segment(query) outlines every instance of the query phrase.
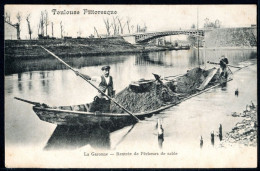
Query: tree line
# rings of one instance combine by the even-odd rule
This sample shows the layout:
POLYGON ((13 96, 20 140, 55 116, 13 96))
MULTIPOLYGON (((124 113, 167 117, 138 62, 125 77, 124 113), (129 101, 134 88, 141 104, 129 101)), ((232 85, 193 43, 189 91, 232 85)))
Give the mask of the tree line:
MULTIPOLYGON (((123 34, 127 34, 145 32, 147 31, 147 27, 145 23, 141 24, 133 24, 132 19, 129 17, 112 16, 114 17, 107 18, 103 18, 103 22, 105 27, 106 33, 105 35, 108 37, 111 36, 115 36, 123 34)), ((54 23, 50 21, 48 13, 48 11, 46 10, 40 12, 40 14, 39 21, 37 25, 37 29, 38 37, 41 38, 56 38, 54 37, 54 33, 53 26, 54 28, 54 23), (51 26, 51 37, 48 33, 48 27, 51 26)), ((14 25, 11 21, 11 18, 10 13, 6 12, 4 17, 6 22, 12 25, 17 28, 17 34, 18 39, 20 39, 21 27, 21 22, 23 19, 22 15, 19 11, 16 15, 17 22, 14 25)), ((27 27, 29 36, 29 39, 32 39, 32 34, 33 32, 31 24, 31 15, 30 13, 25 16, 24 17, 27 23, 27 27)), ((61 20, 59 24, 60 28, 60 37, 64 39, 65 31, 64 25, 62 21, 61 20)), ((93 34, 90 35, 90 37, 101 37, 98 32, 98 30, 94 25, 94 30, 93 34)), ((82 33, 80 30, 77 33, 78 37, 80 37, 82 33)))

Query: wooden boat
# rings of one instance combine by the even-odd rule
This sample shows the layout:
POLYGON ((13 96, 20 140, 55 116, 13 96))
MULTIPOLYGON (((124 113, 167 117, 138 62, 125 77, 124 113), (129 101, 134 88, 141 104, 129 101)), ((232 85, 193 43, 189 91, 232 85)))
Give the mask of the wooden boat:
MULTIPOLYGON (((33 110, 42 121, 44 121, 55 124, 60 125, 75 126, 75 125, 79 126, 83 126, 94 127, 98 125, 105 129, 113 130, 122 128, 129 125, 136 123, 136 119, 127 113, 102 113, 98 111, 96 112, 90 112, 91 103, 87 104, 75 105, 69 106, 49 107, 48 105, 35 102, 31 102, 27 100, 16 98, 17 99, 29 103, 34 104, 33 110)), ((155 110, 147 111, 146 112, 134 113, 134 116, 141 120, 145 119, 146 117, 150 117, 154 114, 156 114, 162 111, 178 104, 185 100, 198 95, 222 84, 223 83, 217 83, 217 84, 210 86, 203 90, 204 89, 197 90, 197 93, 191 95, 183 98, 179 101, 172 103, 168 102, 159 108, 155 110)), ((144 87, 145 80, 143 80, 139 82, 144 87)), ((172 79, 178 78, 182 76, 178 75, 177 77, 173 77, 172 79)), ((151 82, 151 80, 147 80, 148 86, 151 82)), ((225 81, 227 82, 233 80, 230 79, 225 81)), ((171 78, 168 77, 167 81, 171 78)), ((212 77, 212 75, 209 76, 212 77)))

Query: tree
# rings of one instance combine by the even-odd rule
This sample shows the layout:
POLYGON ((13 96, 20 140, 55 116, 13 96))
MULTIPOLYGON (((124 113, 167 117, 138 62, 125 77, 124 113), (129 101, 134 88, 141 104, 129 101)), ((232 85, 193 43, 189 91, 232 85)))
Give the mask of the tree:
POLYGON ((11 23, 10 18, 10 13, 6 12, 5 11, 5 16, 4 17, 6 22, 11 23))
POLYGON ((128 31, 130 34, 130 24, 131 20, 128 16, 127 18, 127 22, 126 22, 128 27, 128 31))
POLYGON ((44 13, 45 15, 45 20, 44 18, 46 32, 46 36, 48 36, 47 32, 49 23, 48 14, 47 10, 46 9, 44 13))
POLYGON ((114 31, 114 35, 117 35, 117 29, 118 25, 117 27, 116 19, 119 17, 113 17, 113 22, 112 27, 114 31))
POLYGON ((40 33, 40 27, 41 29, 40 22, 37 26, 38 30, 38 36, 40 33))
POLYGON ((216 19, 215 22, 211 22, 207 17, 204 21, 204 28, 220 28, 221 24, 220 20, 216 19))
POLYGON ((204 28, 208 28, 209 24, 209 20, 210 19, 206 18, 204 20, 204 28))
POLYGON ((19 11, 16 16, 17 19, 19 24, 21 23, 22 17, 19 11))
POLYGON ((20 28, 22 17, 19 11, 16 16, 17 20, 18 21, 16 25, 17 29, 17 39, 20 39, 20 35, 21 29, 20 28))
POLYGON ((44 36, 44 26, 45 20, 45 16, 43 11, 41 11, 40 20, 39 26, 41 31, 41 35, 44 36))
POLYGON ((60 23, 61 34, 61 38, 63 38, 63 33, 64 29, 62 24, 62 20, 60 23))
POLYGON ((31 41, 31 36, 32 32, 30 24, 30 14, 28 14, 26 18, 26 20, 28 24, 28 31, 30 38, 31 41))
POLYGON ((96 36, 98 39, 99 35, 96 28, 94 26, 94 36, 96 32, 96 36))
POLYGON ((221 24, 220 20, 216 19, 218 20, 215 20, 215 28, 220 28, 221 24))
POLYGON ((53 22, 51 22, 52 28, 52 39, 54 37, 53 30, 53 22))
POLYGON ((126 22, 123 26, 121 23, 121 20, 123 20, 118 18, 119 25, 121 30, 121 34, 123 34, 124 26, 125 28, 126 22))
POLYGON ((104 22, 106 27, 108 37, 109 35, 110 37, 110 29, 112 25, 110 23, 108 17, 107 19, 103 19, 104 22))

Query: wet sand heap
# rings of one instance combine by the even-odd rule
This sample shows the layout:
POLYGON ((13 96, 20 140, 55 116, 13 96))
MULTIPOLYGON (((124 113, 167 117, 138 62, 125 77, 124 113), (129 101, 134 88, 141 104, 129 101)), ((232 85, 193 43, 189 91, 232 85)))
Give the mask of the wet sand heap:
MULTIPOLYGON (((190 70, 184 75, 175 79, 158 81, 155 80, 148 83, 145 88, 139 89, 134 88, 130 86, 130 85, 120 92, 115 96, 115 100, 127 109, 133 113, 145 112, 155 110, 168 104, 173 103, 177 103, 182 99, 188 96, 197 92, 197 89, 200 85, 205 79, 211 70, 203 70, 200 68, 195 68, 190 70)), ((111 103, 111 109, 110 107, 112 113, 125 113, 123 110, 113 103, 111 103)), ((215 82, 217 77, 211 80, 215 82)))
MULTIPOLYGON (((177 93, 187 93, 187 95, 190 95, 197 92, 196 88, 198 88, 202 83, 208 75, 212 69, 208 70, 204 70, 200 68, 195 68, 191 70, 190 70, 182 77, 180 77, 176 79, 177 85, 177 93)), ((212 81, 216 80, 219 77, 213 77, 212 81)))
MULTIPOLYGON (((173 93, 170 88, 166 86, 162 83, 158 83, 154 82, 149 88, 149 90, 142 92, 135 91, 133 90, 129 87, 126 88, 116 95, 115 99, 123 106, 128 110, 134 113, 141 112, 149 111, 157 109, 167 102, 174 102, 178 100, 178 99, 173 93)), ((111 105, 111 109, 112 113, 123 113, 125 112, 113 103, 111 105)))

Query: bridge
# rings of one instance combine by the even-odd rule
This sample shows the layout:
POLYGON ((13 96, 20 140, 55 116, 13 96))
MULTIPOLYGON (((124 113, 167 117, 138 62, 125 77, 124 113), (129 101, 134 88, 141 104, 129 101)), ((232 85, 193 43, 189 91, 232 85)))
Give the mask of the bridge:
POLYGON ((126 35, 123 35, 123 38, 130 43, 135 44, 142 43, 146 43, 153 39, 154 39, 166 36, 177 35, 192 35, 197 36, 195 35, 203 36, 205 35, 205 31, 207 30, 198 29, 200 30, 192 29, 190 30, 180 30, 170 31, 156 32, 138 33, 126 35))

